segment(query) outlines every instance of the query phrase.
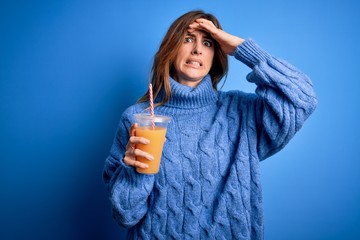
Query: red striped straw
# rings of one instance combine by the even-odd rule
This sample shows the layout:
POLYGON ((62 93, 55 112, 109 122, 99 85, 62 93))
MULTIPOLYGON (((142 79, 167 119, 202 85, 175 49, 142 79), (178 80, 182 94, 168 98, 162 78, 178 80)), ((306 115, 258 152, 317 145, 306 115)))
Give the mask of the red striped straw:
MULTIPOLYGON (((149 91, 150 107, 150 114, 151 118, 154 118, 154 109, 153 96, 153 92, 152 85, 153 84, 149 83, 149 91)), ((155 129, 155 123, 153 119, 152 122, 152 129, 155 129)))

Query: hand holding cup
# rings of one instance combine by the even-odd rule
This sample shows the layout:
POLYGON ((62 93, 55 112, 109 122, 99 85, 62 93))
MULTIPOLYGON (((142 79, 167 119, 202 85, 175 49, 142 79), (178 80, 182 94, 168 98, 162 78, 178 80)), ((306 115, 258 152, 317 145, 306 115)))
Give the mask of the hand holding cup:
POLYGON ((137 143, 138 144, 148 145, 151 142, 147 139, 143 137, 136 136, 136 129, 138 126, 137 122, 131 126, 130 131, 130 136, 128 144, 127 144, 125 153, 124 162, 126 165, 131 166, 138 168, 146 169, 149 167, 148 164, 138 161, 137 162, 137 157, 147 158, 150 162, 151 161, 155 158, 150 154, 148 153, 136 148, 137 143))

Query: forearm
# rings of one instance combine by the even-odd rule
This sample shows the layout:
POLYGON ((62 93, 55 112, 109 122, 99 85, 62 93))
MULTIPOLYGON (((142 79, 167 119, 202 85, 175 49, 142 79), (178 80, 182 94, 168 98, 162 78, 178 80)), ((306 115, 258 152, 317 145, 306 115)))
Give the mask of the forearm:
POLYGON ((236 58, 248 66, 252 68, 252 72, 248 74, 247 80, 257 85, 256 91, 258 98, 256 105, 255 104, 257 128, 259 132, 258 147, 259 154, 261 158, 265 158, 271 155, 286 145, 286 144, 302 126, 304 122, 315 109, 317 104, 317 99, 310 79, 300 71, 288 63, 273 57, 264 51, 253 41, 248 40, 237 47, 235 54, 236 58))
POLYGON ((153 188, 154 182, 154 176, 152 175, 139 174, 132 168, 127 169, 120 167, 115 173, 113 177, 113 182, 112 186, 110 190, 110 198, 112 205, 114 217, 120 224, 126 227, 131 227, 138 223, 143 217, 147 213, 148 207, 148 198, 153 188))
POLYGON ((147 200, 152 190, 154 182, 154 177, 151 175, 145 175, 137 173, 134 168, 126 165, 123 161, 128 135, 128 127, 126 127, 126 121, 121 121, 109 155, 105 162, 103 177, 106 187, 110 195, 110 199, 114 210, 114 216, 119 223, 125 226, 130 226, 137 223, 147 212, 147 200))

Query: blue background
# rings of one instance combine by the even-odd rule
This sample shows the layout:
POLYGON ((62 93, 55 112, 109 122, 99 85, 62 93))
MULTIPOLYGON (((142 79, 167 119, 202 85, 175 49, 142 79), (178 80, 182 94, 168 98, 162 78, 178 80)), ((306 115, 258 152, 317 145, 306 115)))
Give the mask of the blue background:
MULTIPOLYGON (((200 8, 215 14, 228 32, 246 38, 252 38, 271 54, 287 60, 305 72, 312 78, 319 100, 318 108, 301 130, 284 150, 261 164, 264 198, 266 239, 360 239, 360 210, 359 105, 360 8, 356 1, 343 0, 323 1, 308 0, 300 1, 275 0, 271 1, 184 1, 56 0, 50 1, 40 0, 24 1, 14 0, 0 2, 0 182, 1 186, 0 239, 123 239, 126 231, 115 223, 111 216, 110 206, 102 180, 103 163, 109 151, 121 113, 128 106, 134 103, 146 90, 146 84, 153 57, 169 25, 180 15, 190 10, 200 8)), ((245 76, 251 70, 231 58, 229 75, 223 90, 236 89, 254 92, 254 86, 246 82, 245 76)))

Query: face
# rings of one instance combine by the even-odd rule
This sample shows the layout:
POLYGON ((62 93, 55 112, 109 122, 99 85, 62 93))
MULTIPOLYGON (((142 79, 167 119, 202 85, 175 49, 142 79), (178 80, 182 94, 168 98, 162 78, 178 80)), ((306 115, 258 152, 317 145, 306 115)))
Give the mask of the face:
POLYGON ((174 74, 174 79, 180 83, 192 87, 196 87, 200 82, 209 72, 211 68, 214 56, 214 40, 210 37, 208 33, 201 31, 195 31, 191 33, 187 33, 184 37, 183 42, 179 50, 174 62, 175 73, 174 74))

